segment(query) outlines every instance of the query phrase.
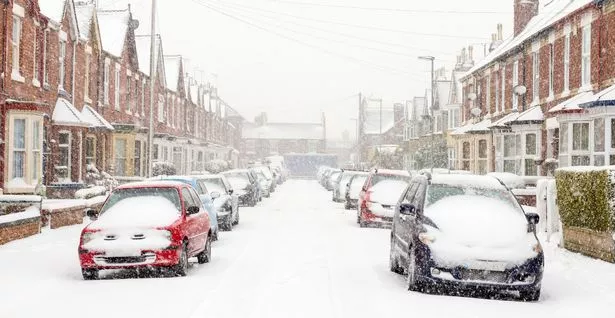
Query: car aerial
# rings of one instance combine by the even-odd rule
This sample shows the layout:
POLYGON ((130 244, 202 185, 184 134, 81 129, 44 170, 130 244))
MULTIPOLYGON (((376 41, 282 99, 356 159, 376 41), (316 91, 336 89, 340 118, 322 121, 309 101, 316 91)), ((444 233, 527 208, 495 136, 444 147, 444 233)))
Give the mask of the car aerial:
POLYGON ((400 180, 408 182, 411 180, 411 174, 407 171, 399 170, 377 169, 373 169, 369 174, 362 187, 359 196, 357 207, 357 221, 360 225, 362 221, 367 224, 368 223, 376 224, 380 221, 387 223, 387 221, 381 220, 375 215, 370 213, 367 208, 368 202, 369 189, 380 182, 386 180, 400 180))
POLYGON ((346 195, 347 189, 347 185, 351 178, 360 171, 347 170, 343 170, 341 174, 337 178, 335 182, 337 186, 333 189, 332 200, 335 202, 345 202, 346 195))
POLYGON ((345 209, 349 210, 358 208, 359 195, 366 181, 368 176, 368 172, 359 172, 352 176, 346 185, 347 188, 345 198, 345 209))
POLYGON ((521 300, 534 301, 539 300, 544 266, 544 257, 541 245, 534 231, 540 217, 535 213, 525 213, 510 190, 498 179, 487 176, 451 175, 415 176, 397 204, 391 235, 390 268, 395 273, 407 273, 407 285, 410 290, 438 289, 444 287, 451 287, 457 290, 478 290, 517 291, 521 300))
POLYGON ((227 179, 231 185, 235 193, 238 197, 239 205, 254 207, 261 199, 261 195, 260 186, 256 177, 252 172, 246 169, 238 169, 236 170, 232 170, 222 173, 227 179))
POLYGON ((113 190, 99 211, 90 210, 86 213, 93 221, 82 230, 78 249, 79 258, 84 280, 98 280, 100 270, 133 268, 140 269, 162 269, 167 268, 177 275, 185 276, 189 265, 188 261, 189 257, 197 257, 199 263, 208 263, 211 259, 211 241, 213 233, 210 228, 210 220, 194 188, 185 183, 165 181, 152 181, 132 183, 120 186, 113 190))
POLYGON ((232 231, 234 225, 239 224, 240 217, 239 212, 238 196, 234 192, 233 188, 227 179, 222 175, 206 175, 197 177, 202 187, 206 188, 208 192, 214 200, 214 207, 217 212, 217 220, 224 231, 232 231))
POLYGON ((367 190, 365 196, 357 221, 361 227, 373 226, 386 227, 391 226, 397 202, 406 189, 409 183, 407 180, 400 180, 390 179, 388 180, 383 180, 374 185, 367 190))
POLYGON ((219 224, 217 220, 217 211, 214 205, 214 198, 212 198, 210 194, 205 187, 203 187, 196 176, 160 176, 149 179, 149 181, 157 181, 161 180, 182 182, 188 184, 193 187, 196 191, 203 205, 209 216, 210 221, 213 234, 213 241, 217 241, 219 236, 219 224))

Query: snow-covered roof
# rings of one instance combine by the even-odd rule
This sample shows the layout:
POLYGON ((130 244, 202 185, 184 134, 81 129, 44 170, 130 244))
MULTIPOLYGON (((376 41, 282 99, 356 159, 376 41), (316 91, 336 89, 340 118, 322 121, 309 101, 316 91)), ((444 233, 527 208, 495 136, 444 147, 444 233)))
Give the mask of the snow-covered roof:
POLYGON ((478 61, 466 74, 467 76, 479 70, 493 62, 541 32, 572 13, 592 3, 594 0, 552 0, 543 5, 541 4, 539 9, 539 13, 530 20, 524 30, 519 33, 516 37, 511 37, 507 39, 500 45, 483 59, 478 61))
POLYGON ((120 10, 106 11, 102 10, 97 12, 103 50, 116 57, 121 57, 129 27, 130 17, 130 12, 127 10, 120 10))
POLYGON ((91 127, 98 128, 105 128, 110 130, 114 130, 114 127, 97 112, 93 108, 88 105, 85 105, 81 113, 82 118, 89 123, 91 127))
POLYGON ((578 94, 562 102, 549 110, 548 113, 552 113, 564 111, 574 111, 581 110, 579 105, 586 102, 591 101, 594 95, 591 91, 587 91, 578 94))
POLYGON ((63 14, 64 12, 65 0, 43 0, 39 2, 40 11, 43 15, 47 17, 54 22, 59 23, 62 21, 63 14))
POLYGON ((518 124, 522 123, 531 122, 544 121, 544 115, 541 107, 539 106, 534 106, 521 113, 516 119, 510 122, 510 124, 518 124))
POLYGON ((52 122, 56 125, 71 126, 86 127, 90 126, 89 122, 83 118, 82 114, 67 100, 61 97, 57 100, 52 116, 52 122))
POLYGON ((383 107, 381 112, 379 108, 371 107, 365 109, 364 114, 364 122, 363 129, 365 134, 370 135, 379 135, 381 131, 385 133, 394 127, 395 124, 394 119, 394 113, 393 109, 388 109, 383 107))
POLYGON ((164 56, 165 70, 166 78, 166 82, 169 89, 174 92, 178 92, 179 85, 180 71, 182 59, 181 56, 164 56))
POLYGON ((471 175, 455 174, 434 174, 431 179, 432 184, 442 184, 454 186, 469 187, 481 188, 494 189, 504 189, 504 186, 500 183, 498 179, 490 176, 471 175))
POLYGON ((260 126, 250 123, 244 125, 242 133, 242 137, 246 139, 288 139, 297 140, 301 139, 310 140, 320 140, 324 139, 324 128, 322 124, 300 123, 270 123, 260 126))
POLYGON ((466 123, 468 124, 459 127, 452 132, 451 131, 451 135, 462 135, 466 133, 472 128, 474 124, 470 123, 466 123))
POLYGON ((580 107, 583 108, 598 106, 613 105, 615 104, 615 84, 597 93, 588 101, 579 104, 580 107))
POLYGON ((466 132, 471 133, 479 133, 488 132, 490 131, 489 127, 491 124, 491 119, 485 119, 475 124, 466 132))
POLYGON ((499 128, 508 127, 508 124, 518 118, 520 114, 517 110, 513 110, 512 112, 504 116, 498 120, 489 125, 489 128, 499 128))
POLYGON ((95 11, 95 6, 93 3, 75 2, 75 9, 79 30, 80 37, 83 39, 88 40, 90 39, 91 24, 95 11))
POLYGON ((549 117, 551 118, 547 118, 545 122, 547 131, 548 130, 552 130, 560 128, 559 127, 559 123, 556 117, 549 117))

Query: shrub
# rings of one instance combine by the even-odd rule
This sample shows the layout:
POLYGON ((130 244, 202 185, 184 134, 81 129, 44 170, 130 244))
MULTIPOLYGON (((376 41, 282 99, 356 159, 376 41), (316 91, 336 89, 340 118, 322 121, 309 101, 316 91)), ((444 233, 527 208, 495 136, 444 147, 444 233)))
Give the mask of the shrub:
POLYGON ((155 162, 154 164, 153 162, 153 167, 152 174, 154 177, 163 175, 174 175, 178 172, 177 171, 175 167, 172 163, 166 162, 155 162))
POLYGON ((563 168, 556 171, 556 181, 558 204, 563 225, 570 227, 578 227, 592 230, 600 232, 610 232, 615 230, 615 217, 613 211, 613 203, 615 202, 614 171, 606 168, 588 168, 583 169, 563 168))
POLYGON ((213 174, 217 174, 225 171, 229 169, 230 166, 228 162, 224 160, 218 159, 214 159, 216 160, 212 160, 205 163, 204 169, 209 172, 213 174))
POLYGON ((86 172, 85 181, 88 188, 100 186, 100 187, 104 187, 109 191, 118 186, 120 184, 112 176, 105 172, 99 170, 96 166, 92 164, 88 164, 86 168, 86 172))

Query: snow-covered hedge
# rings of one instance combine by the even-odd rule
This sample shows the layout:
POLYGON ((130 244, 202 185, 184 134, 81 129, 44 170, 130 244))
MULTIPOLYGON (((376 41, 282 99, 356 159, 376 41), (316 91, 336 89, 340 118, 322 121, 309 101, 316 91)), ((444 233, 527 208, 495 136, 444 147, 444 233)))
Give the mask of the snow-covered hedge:
POLYGON ((112 176, 105 172, 100 170, 93 164, 88 164, 86 168, 86 173, 85 180, 86 184, 89 188, 96 187, 103 187, 110 191, 111 190, 119 185, 119 183, 112 176))
POLYGON ((209 172, 213 174, 216 174, 229 170, 230 166, 228 162, 224 160, 218 159, 214 159, 216 160, 212 160, 205 163, 204 169, 209 172))
POLYGON ((615 195, 614 179, 615 167, 608 168, 588 167, 583 169, 564 168, 556 170, 556 180, 558 204, 563 225, 589 229, 601 232, 611 232, 615 231, 615 216, 613 206, 615 195))
POLYGON ((172 163, 168 162, 157 162, 153 163, 153 168, 152 173, 155 178, 155 176, 168 175, 174 175, 178 172, 177 171, 175 167, 172 163))

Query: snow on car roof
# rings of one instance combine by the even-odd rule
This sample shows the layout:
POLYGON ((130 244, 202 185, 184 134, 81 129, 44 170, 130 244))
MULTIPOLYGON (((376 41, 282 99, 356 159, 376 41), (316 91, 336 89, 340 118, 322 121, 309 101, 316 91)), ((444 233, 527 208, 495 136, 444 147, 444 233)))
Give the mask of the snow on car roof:
POLYGON ((154 188, 158 187, 163 188, 168 188, 172 187, 175 188, 185 186, 186 184, 182 182, 177 181, 163 180, 149 180, 151 181, 136 182, 128 183, 120 186, 115 189, 123 189, 146 188, 154 188))
POLYGON ((375 173, 381 175, 393 175, 410 176, 410 173, 407 171, 403 170, 399 170, 381 169, 376 169, 375 173))
POLYGON ((498 179, 490 176, 472 175, 467 175, 451 174, 447 175, 443 174, 436 174, 432 176, 431 183, 434 184, 439 184, 468 187, 485 188, 503 189, 503 186, 498 179))

